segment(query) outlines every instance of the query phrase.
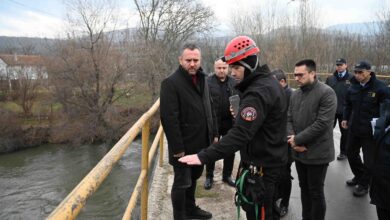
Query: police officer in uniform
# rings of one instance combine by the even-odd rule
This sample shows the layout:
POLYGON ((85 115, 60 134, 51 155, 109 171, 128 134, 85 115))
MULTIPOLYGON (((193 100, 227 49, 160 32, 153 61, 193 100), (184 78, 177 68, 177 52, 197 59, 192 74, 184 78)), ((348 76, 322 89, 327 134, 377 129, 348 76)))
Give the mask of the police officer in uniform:
POLYGON ((236 151, 240 150, 241 158, 240 170, 245 170, 239 174, 250 176, 243 183, 249 193, 248 197, 253 205, 241 204, 246 213, 247 219, 258 219, 259 215, 265 215, 265 219, 269 220, 274 219, 279 219, 279 215, 274 207, 274 204, 277 193, 277 186, 281 176, 282 167, 286 166, 287 161, 286 134, 286 129, 287 118, 286 114, 287 108, 285 93, 279 83, 271 74, 267 65, 259 66, 257 53, 260 51, 253 40, 246 36, 238 36, 228 43, 224 54, 224 58, 231 68, 233 77, 238 81, 236 88, 242 92, 241 100, 237 117, 232 129, 218 142, 213 144, 199 153, 182 157, 178 161, 192 165, 198 165, 205 164, 225 157, 232 154, 236 151))
POLYGON ((337 97, 337 108, 334 123, 334 128, 338 120, 341 135, 340 144, 340 152, 338 156, 337 155, 337 160, 343 160, 347 158, 346 150, 348 130, 342 127, 341 123, 343 119, 343 105, 347 91, 351 84, 350 81, 354 76, 348 72, 346 59, 342 58, 336 59, 336 69, 334 73, 326 79, 326 84, 332 88, 335 92, 337 97))
POLYGON ((352 190, 354 196, 360 197, 368 193, 369 184, 371 176, 370 168, 372 168, 374 157, 375 142, 373 138, 371 120, 379 117, 380 108, 380 104, 390 97, 389 90, 384 82, 376 78, 375 73, 371 71, 371 65, 366 61, 359 61, 354 67, 354 77, 351 81, 351 85, 347 92, 342 123, 343 128, 349 128, 348 139, 347 154, 350 167, 354 176, 352 179, 346 181, 346 185, 356 187, 352 190), (361 147, 363 152, 363 162, 360 156, 360 151, 361 147))

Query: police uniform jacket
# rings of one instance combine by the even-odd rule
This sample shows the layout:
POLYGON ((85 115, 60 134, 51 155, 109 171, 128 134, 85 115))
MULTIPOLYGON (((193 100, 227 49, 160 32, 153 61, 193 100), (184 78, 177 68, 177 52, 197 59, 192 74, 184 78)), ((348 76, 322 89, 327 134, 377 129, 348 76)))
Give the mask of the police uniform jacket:
POLYGON ((287 148, 285 147, 286 139, 286 126, 286 100, 284 92, 278 81, 271 75, 267 65, 259 67, 235 87, 242 92, 239 111, 233 126, 223 138, 219 142, 214 144, 198 153, 199 160, 204 164, 223 158, 240 149, 241 159, 243 163, 266 167, 277 167, 284 166, 287 162, 287 148))
POLYGON ((195 86, 190 75, 190 74, 180 66, 175 72, 162 81, 160 95, 160 115, 162 124, 168 141, 169 159, 170 164, 174 166, 186 166, 177 160, 173 155, 183 152, 187 155, 197 153, 204 147, 209 145, 214 136, 218 136, 217 128, 214 126, 213 117, 213 112, 211 108, 209 90, 207 85, 206 76, 201 69, 196 73, 197 77, 197 83, 195 86))
POLYGON ((334 158, 335 155, 333 137, 333 123, 337 105, 335 92, 330 87, 316 80, 311 84, 303 86, 293 92, 290 101, 288 116, 287 131, 289 135, 295 135, 295 145, 307 147, 307 151, 300 153, 293 151, 293 159, 305 164, 325 164, 331 162, 334 158))
POLYGON ((343 106, 345 98, 347 91, 351 84, 350 80, 354 77, 347 70, 346 73, 343 77, 339 77, 338 73, 339 72, 335 71, 332 76, 328 77, 326 80, 326 84, 330 86, 335 92, 337 97, 337 107, 336 114, 338 114, 342 115, 343 113, 343 106))
POLYGON ((386 99, 390 98, 389 89, 383 81, 376 79, 375 73, 371 73, 371 77, 364 87, 360 85, 360 83, 354 78, 350 80, 352 84, 347 93, 345 101, 345 105, 344 109, 343 120, 347 120, 349 124, 349 128, 352 133, 356 136, 368 138, 372 138, 372 131, 371 122, 372 118, 379 118, 380 103, 386 99))
POLYGON ((230 106, 229 97, 237 93, 234 88, 236 84, 235 79, 229 76, 227 76, 224 82, 221 82, 215 74, 213 74, 207 78, 208 83, 210 91, 210 95, 212 99, 212 107, 215 113, 218 127, 218 133, 221 135, 226 133, 232 126, 233 122, 233 118, 230 111, 230 106))

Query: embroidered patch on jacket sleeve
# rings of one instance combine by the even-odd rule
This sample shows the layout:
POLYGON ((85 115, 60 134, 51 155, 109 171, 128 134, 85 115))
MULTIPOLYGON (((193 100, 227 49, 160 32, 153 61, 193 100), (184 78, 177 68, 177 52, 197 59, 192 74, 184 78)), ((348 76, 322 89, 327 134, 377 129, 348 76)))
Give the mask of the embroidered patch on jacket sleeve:
POLYGON ((243 120, 248 121, 253 121, 255 120, 257 116, 257 112, 255 108, 251 107, 246 107, 243 109, 242 110, 240 114, 243 120))

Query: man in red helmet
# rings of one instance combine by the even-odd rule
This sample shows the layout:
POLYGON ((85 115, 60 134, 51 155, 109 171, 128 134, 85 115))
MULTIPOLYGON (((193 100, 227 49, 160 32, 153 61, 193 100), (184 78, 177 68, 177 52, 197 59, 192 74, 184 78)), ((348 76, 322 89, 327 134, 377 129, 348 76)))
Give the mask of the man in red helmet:
POLYGON ((241 158, 240 171, 237 183, 238 190, 236 201, 246 212, 247 220, 258 219, 264 215, 266 220, 279 219, 279 215, 274 208, 277 188, 282 169, 287 164, 287 149, 285 145, 286 141, 287 106, 285 94, 279 83, 271 74, 267 65, 259 66, 257 53, 260 51, 252 39, 246 36, 240 36, 233 39, 227 46, 225 50, 224 58, 230 66, 232 71, 231 75, 238 81, 236 88, 242 92, 239 110, 234 126, 221 140, 196 154, 185 156, 179 159, 180 162, 195 165, 207 164, 230 155, 236 151, 240 150, 241 158))

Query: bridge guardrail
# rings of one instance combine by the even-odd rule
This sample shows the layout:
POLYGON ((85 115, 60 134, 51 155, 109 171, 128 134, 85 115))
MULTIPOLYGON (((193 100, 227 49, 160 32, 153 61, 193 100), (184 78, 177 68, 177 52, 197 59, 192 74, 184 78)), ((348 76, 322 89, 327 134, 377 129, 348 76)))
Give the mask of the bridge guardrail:
POLYGON ((153 142, 149 150, 150 123, 151 117, 158 111, 160 104, 159 98, 148 111, 142 115, 139 119, 112 148, 99 162, 53 211, 47 218, 49 220, 66 220, 75 219, 81 210, 85 205, 87 200, 99 187, 108 175, 114 166, 124 154, 127 149, 142 129, 142 151, 141 172, 126 209, 123 218, 127 220, 131 218, 132 212, 136 205, 140 191, 141 193, 141 220, 147 220, 148 198, 148 181, 149 167, 151 163, 158 146, 160 147, 160 166, 163 166, 163 145, 164 133, 161 124, 153 142))

